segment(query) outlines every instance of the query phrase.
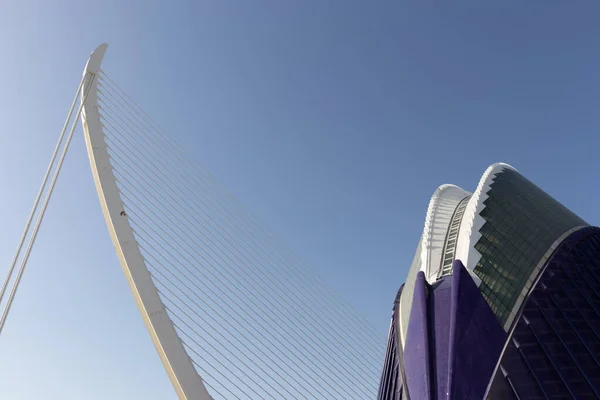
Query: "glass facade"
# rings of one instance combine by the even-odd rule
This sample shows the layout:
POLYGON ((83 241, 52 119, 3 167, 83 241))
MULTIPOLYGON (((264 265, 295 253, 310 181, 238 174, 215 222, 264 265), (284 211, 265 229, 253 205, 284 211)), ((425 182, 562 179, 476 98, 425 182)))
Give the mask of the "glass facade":
POLYGON ((571 234, 559 247, 548 261, 539 281, 525 302, 504 351, 487 395, 487 399, 600 399, 600 228, 588 227, 571 234))
POLYGON ((535 268, 551 246, 560 236, 572 228, 588 224, 516 171, 509 169, 505 169, 494 177, 480 216, 486 221, 480 230, 481 236, 474 248, 482 255, 473 272, 482 280, 480 290, 501 323, 505 323, 535 268))

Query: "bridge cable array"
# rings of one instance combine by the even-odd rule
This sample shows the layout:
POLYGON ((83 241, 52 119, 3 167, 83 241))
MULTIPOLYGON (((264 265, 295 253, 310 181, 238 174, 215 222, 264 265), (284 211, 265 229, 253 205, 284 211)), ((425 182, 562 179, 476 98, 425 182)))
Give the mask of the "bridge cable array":
POLYGON ((277 236, 270 232, 228 192, 154 121, 102 70, 98 76, 98 106, 113 170, 129 221, 152 278, 189 356, 215 399, 364 399, 376 396, 385 338, 300 260, 277 236))

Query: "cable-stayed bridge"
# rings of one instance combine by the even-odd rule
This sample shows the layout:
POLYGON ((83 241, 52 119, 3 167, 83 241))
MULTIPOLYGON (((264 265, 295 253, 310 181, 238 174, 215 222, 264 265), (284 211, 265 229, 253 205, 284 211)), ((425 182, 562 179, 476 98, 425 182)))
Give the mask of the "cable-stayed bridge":
POLYGON ((4 308, 0 321, 0 333, 5 324, 71 140, 81 116, 91 166, 100 202, 117 255, 148 331, 178 396, 183 399, 366 399, 376 397, 385 339, 237 201, 204 169, 196 165, 191 157, 100 68, 107 46, 102 44, 91 55, 16 253, 0 293, 4 308))

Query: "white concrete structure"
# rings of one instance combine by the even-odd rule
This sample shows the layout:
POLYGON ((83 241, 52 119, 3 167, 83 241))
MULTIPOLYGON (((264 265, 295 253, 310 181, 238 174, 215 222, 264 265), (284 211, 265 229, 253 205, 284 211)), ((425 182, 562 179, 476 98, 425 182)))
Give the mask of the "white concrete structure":
POLYGON ((108 46, 102 43, 91 55, 84 71, 83 93, 88 93, 84 101, 82 113, 86 144, 97 191, 110 235, 121 265, 149 333, 171 381, 180 399, 193 400, 210 400, 211 398, 186 351, 160 298, 136 241, 117 186, 106 144, 98 110, 97 97, 97 78, 102 60, 108 46))
POLYGON ((495 163, 488 167, 482 176, 473 194, 453 185, 443 185, 436 189, 432 196, 427 210, 423 232, 400 297, 399 319, 399 332, 403 346, 408 326, 413 297, 414 283, 418 272, 422 271, 430 285, 444 276, 450 274, 453 260, 461 261, 490 304, 506 330, 509 330, 541 269, 557 247, 569 234, 588 225, 586 223, 540 189, 520 175, 516 169, 506 163, 495 163), (503 183, 494 185, 499 178, 503 183), (483 282, 482 277, 489 281, 483 282))
POLYGON ((453 217, 460 202, 464 199, 470 196, 470 193, 454 185, 445 184, 439 187, 434 193, 430 201, 426 216, 422 239, 423 237, 423 245, 421 251, 421 269, 425 274, 429 281, 436 281, 441 272, 448 241, 448 236, 453 217))

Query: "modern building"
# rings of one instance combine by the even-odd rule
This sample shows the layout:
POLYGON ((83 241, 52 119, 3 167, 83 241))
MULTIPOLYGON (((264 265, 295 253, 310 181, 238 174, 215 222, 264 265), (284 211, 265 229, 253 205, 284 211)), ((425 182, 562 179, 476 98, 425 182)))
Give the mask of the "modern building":
POLYGON ((497 163, 486 170, 473 194, 453 185, 441 185, 432 196, 426 216, 424 229, 408 274, 394 302, 388 345, 379 391, 379 400, 424 399, 600 399, 600 228, 592 227, 507 164, 497 163))

